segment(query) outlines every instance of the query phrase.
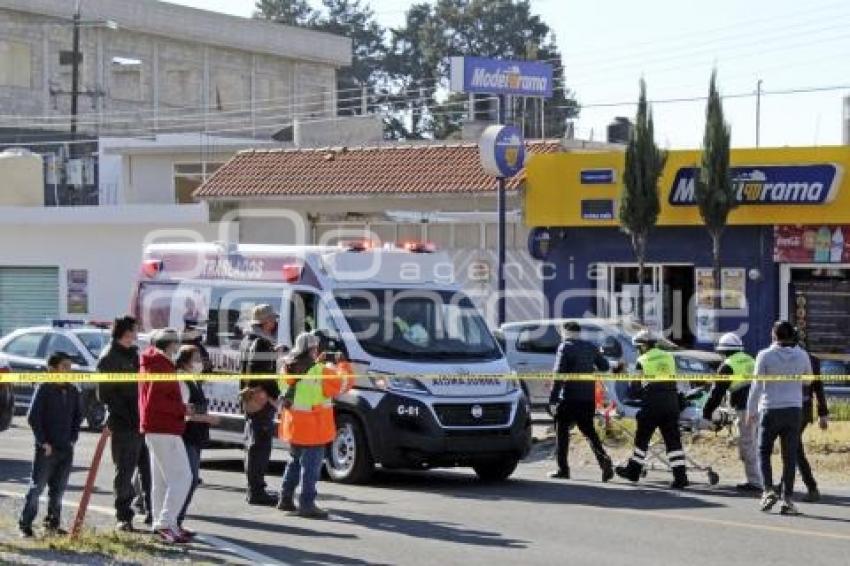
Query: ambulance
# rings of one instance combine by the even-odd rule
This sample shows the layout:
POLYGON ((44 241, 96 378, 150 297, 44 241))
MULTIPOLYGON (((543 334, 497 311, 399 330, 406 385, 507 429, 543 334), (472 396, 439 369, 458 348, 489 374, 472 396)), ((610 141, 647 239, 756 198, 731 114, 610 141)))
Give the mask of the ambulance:
MULTIPOLYGON (((163 327, 200 328, 217 372, 239 373, 239 345, 246 331, 252 307, 269 303, 280 315, 277 342, 282 351, 292 346, 299 332, 320 331, 353 366, 357 375, 355 388, 335 400, 337 435, 327 453, 326 468, 332 480, 348 483, 367 482, 377 465, 387 469, 428 469, 436 467, 471 467, 482 480, 495 481, 507 479, 531 447, 531 422, 528 402, 518 382, 510 377, 506 357, 476 307, 453 281, 452 259, 425 243, 373 246, 368 242, 343 242, 336 246, 296 246, 202 243, 160 243, 146 247, 133 301, 133 309, 144 332, 163 327)), ((212 431, 213 441, 241 442, 244 419, 238 402, 238 381, 204 381, 210 412, 221 417, 221 424, 212 431)))

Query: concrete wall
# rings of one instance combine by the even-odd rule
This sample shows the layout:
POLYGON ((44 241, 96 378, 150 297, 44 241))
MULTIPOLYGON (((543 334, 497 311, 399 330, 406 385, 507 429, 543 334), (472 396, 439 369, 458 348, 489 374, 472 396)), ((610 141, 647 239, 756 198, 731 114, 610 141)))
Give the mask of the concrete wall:
POLYGON ((177 152, 168 154, 134 154, 124 155, 121 164, 121 177, 118 193, 121 197, 120 202, 130 204, 175 204, 174 165, 181 163, 200 163, 205 160, 208 164, 222 164, 232 157, 236 151, 209 153, 187 148, 177 152))
MULTIPOLYGON (((87 93, 80 96, 80 129, 115 134, 138 134, 155 127, 172 131, 195 130, 218 131, 231 135, 255 135, 266 138, 297 115, 311 118, 335 115, 336 68, 351 61, 349 39, 241 18, 208 19, 209 13, 147 0, 122 1, 102 0, 83 2, 84 18, 103 20, 114 13, 120 29, 116 30, 85 26, 81 33, 82 64, 80 86, 87 93), (153 26, 145 4, 164 12, 156 16, 157 21, 168 19, 169 10, 176 10, 169 25, 153 26), (260 37, 284 38, 262 43, 260 37)), ((59 66, 59 51, 71 49, 71 27, 67 20, 36 12, 70 17, 73 6, 46 0, 0 0, 0 41, 28 54, 6 63, 0 58, 0 76, 8 76, 3 67, 14 67, 13 79, 0 84, 1 113, 18 117, 6 124, 33 127, 32 116, 54 116, 37 122, 43 127, 66 126, 70 108, 71 66, 59 66), (28 60, 28 72, 23 63, 28 60)))
POLYGON ((0 206, 44 206, 44 183, 43 164, 41 156, 32 153, 18 154, 4 151, 0 156, 0 206))

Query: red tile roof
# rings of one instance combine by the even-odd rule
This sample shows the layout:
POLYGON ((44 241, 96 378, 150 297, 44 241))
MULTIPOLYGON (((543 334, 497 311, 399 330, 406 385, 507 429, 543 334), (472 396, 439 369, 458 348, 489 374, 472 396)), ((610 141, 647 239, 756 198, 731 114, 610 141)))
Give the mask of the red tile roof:
MULTIPOLYGON (((455 144, 390 145, 375 147, 263 150, 241 151, 215 172, 194 194, 198 199, 223 199, 280 196, 300 196, 386 194, 477 193, 494 191, 495 181, 484 173, 480 165, 477 143, 455 144)), ((527 142, 529 154, 558 152, 561 146, 558 140, 527 142)), ((516 189, 525 177, 523 172, 508 181, 507 189, 516 189)))

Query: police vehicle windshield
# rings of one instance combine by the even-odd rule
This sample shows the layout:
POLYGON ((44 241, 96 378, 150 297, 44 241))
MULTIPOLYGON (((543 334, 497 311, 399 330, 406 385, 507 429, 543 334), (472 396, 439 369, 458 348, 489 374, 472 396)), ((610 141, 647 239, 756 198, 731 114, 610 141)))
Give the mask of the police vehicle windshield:
POLYGON ((363 289, 340 291, 335 294, 337 303, 353 334, 366 352, 376 357, 406 359, 422 362, 434 362, 450 360, 475 361, 487 361, 501 358, 501 353, 485 322, 467 296, 459 292, 416 289, 363 289))

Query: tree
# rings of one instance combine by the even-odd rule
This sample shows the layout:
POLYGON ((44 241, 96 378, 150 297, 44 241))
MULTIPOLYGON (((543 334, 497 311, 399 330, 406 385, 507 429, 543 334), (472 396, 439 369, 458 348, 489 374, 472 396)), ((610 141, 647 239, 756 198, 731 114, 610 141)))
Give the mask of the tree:
POLYGON ((308 26, 315 17, 315 13, 307 0, 257 0, 255 4, 254 18, 271 20, 277 23, 296 26, 308 26))
POLYGON ((737 206, 736 192, 732 182, 730 170, 730 128, 724 119, 722 103, 717 87, 715 70, 711 75, 706 112, 706 121, 701 161, 695 185, 695 198, 702 218, 712 240, 713 274, 714 287, 713 307, 716 312, 720 307, 721 275, 721 239, 727 223, 728 214, 737 206))
POLYGON ((622 228, 630 237, 632 246, 638 263, 638 319, 641 324, 645 323, 644 300, 644 281, 645 265, 649 233, 656 224, 660 209, 658 184, 667 156, 655 143, 653 118, 647 102, 645 81, 641 79, 638 107, 633 131, 626 149, 623 179, 623 188, 620 200, 619 217, 622 228))
POLYGON ((386 55, 386 47, 384 43, 385 29, 378 24, 373 11, 368 4, 361 4, 361 0, 322 0, 325 11, 313 20, 311 28, 346 37, 352 39, 352 65, 337 71, 338 109, 341 114, 357 114, 361 108, 359 88, 366 87, 368 92, 374 92, 378 81, 383 75, 383 62, 386 55))
MULTIPOLYGON (((404 26, 391 31, 390 49, 385 63, 391 80, 386 97, 388 104, 401 104, 408 118, 390 120, 389 135, 396 138, 448 137, 460 130, 465 111, 463 107, 466 95, 453 95, 440 104, 437 96, 447 84, 449 57, 457 55, 473 55, 511 59, 529 59, 549 62, 558 70, 556 75, 561 75, 561 58, 554 35, 548 25, 537 15, 532 14, 529 0, 438 0, 434 3, 416 3, 408 9, 404 26)), ((563 86, 563 76, 557 76, 555 94, 546 104, 547 135, 558 136, 563 135, 566 119, 578 115, 578 106, 571 92, 563 86)), ((531 112, 532 104, 516 99, 512 108, 516 117, 514 121, 529 131, 539 131, 538 112, 531 112)), ((477 97, 476 111, 484 109, 486 97, 477 97)))

